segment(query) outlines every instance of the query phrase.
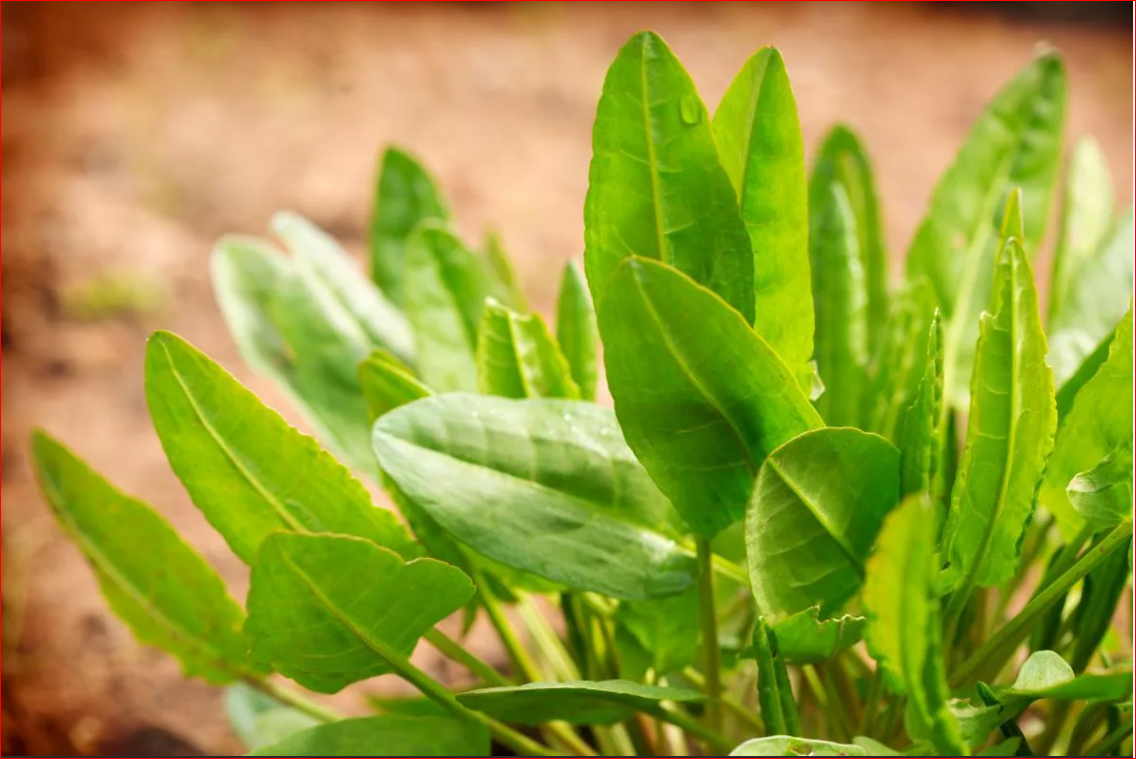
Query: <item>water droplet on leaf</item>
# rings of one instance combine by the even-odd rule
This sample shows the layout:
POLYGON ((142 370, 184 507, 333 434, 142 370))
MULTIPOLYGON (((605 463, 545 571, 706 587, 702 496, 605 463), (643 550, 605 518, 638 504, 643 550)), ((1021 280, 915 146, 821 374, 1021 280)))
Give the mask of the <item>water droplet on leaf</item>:
POLYGON ((682 97, 680 101, 680 112, 683 123, 691 126, 700 123, 702 116, 702 107, 696 96, 690 95, 682 97))

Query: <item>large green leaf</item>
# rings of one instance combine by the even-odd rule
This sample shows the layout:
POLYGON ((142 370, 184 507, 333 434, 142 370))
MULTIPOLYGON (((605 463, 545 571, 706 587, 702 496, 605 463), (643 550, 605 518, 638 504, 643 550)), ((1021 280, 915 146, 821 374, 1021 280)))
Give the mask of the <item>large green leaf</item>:
POLYGON ((1132 520, 1133 498, 1133 438, 1129 437, 1090 470, 1076 475, 1070 482, 1066 490, 1069 499, 1081 518, 1091 526, 1094 532, 1108 529, 1126 520, 1132 520))
POLYGON ((1114 201, 1111 178, 1104 154, 1096 140, 1091 137, 1085 136, 1079 138, 1070 156, 1066 172, 1059 231, 1054 256, 1048 307, 1049 323, 1061 311, 1075 272, 1098 253, 1112 224, 1114 201))
POLYGON ((299 270, 303 275, 323 285, 335 299, 355 320, 373 343, 389 350, 404 361, 413 361, 414 353, 413 338, 406 317, 384 297, 361 273, 350 257, 332 237, 298 214, 282 211, 273 216, 271 227, 293 254, 299 270))
POLYGON ((639 712, 661 713, 660 702, 699 702, 705 698, 700 692, 681 688, 653 686, 621 680, 551 683, 529 683, 521 686, 499 687, 465 692, 457 696, 459 703, 508 723, 531 725, 540 725, 558 719, 574 724, 610 724, 629 719, 639 712))
POLYGON ((929 494, 932 503, 936 505, 937 521, 941 521, 942 514, 938 514, 944 486, 943 477, 944 434, 941 428, 943 422, 943 368, 942 335, 939 315, 936 310, 929 332, 925 370, 915 400, 905 413, 902 421, 899 439, 902 461, 902 490, 905 495, 921 492, 929 494))
POLYGON ((31 444, 35 468, 42 492, 59 522, 86 557, 111 608, 144 644, 156 646, 179 658, 186 676, 199 676, 216 685, 256 675, 261 671, 247 660, 240 629, 244 615, 239 605, 229 596, 218 573, 181 539, 172 526, 148 505, 119 491, 59 442, 40 431, 33 433, 31 444))
POLYGON ((594 307, 585 282, 575 264, 569 261, 563 271, 557 300, 556 323, 556 339, 568 362, 572 377, 579 389, 582 400, 595 400, 596 395, 599 340, 594 307))
POLYGON ((484 725, 474 721, 434 715, 424 716, 380 715, 339 721, 317 726, 252 752, 248 755, 285 757, 300 756, 322 757, 337 756, 351 757, 366 756, 402 757, 419 756, 488 756, 490 752, 489 734, 484 725))
POLYGON ((1048 223, 1048 216, 1059 167, 1066 99, 1066 83, 1063 62, 1054 52, 1039 56, 996 95, 974 126, 955 159, 934 190, 928 211, 917 231, 908 254, 908 276, 926 275, 932 284, 945 319, 945 384, 947 401, 958 408, 967 405, 966 378, 970 375, 979 314, 991 300, 993 263, 997 255, 1001 211, 1007 195, 1015 186, 1022 189, 1025 237, 1022 242, 1029 251, 1037 250, 1048 223))
POLYGON ((1093 353, 1122 317, 1133 292, 1136 239, 1132 207, 1128 208, 1125 217, 1118 222, 1108 238, 1093 255, 1080 262, 1079 266, 1065 275, 1065 287, 1060 307, 1052 312, 1048 330, 1051 337, 1051 361, 1058 386, 1064 384, 1093 353))
POLYGON ((369 470, 374 464, 369 448, 366 408, 360 393, 355 367, 370 351, 370 340, 355 321, 323 287, 300 276, 295 264, 262 240, 245 237, 226 237, 217 244, 212 256, 212 278, 216 297, 231 332, 246 362, 256 371, 269 377, 281 386, 317 431, 318 436, 355 468, 369 470))
POLYGON ((737 194, 741 215, 753 250, 754 302, 754 328, 784 361, 808 393, 813 376, 809 363, 813 353, 813 307, 809 272, 808 227, 809 207, 801 132, 795 101, 783 59, 777 48, 765 47, 747 61, 724 95, 714 115, 712 127, 723 166, 737 194))
POLYGON ((513 398, 533 398, 542 397, 576 399, 580 397, 580 391, 572 377, 568 362, 539 315, 520 315, 490 297, 485 304, 479 331, 476 356, 479 388, 483 393, 513 398))
POLYGON ((809 184, 810 235, 814 234, 811 227, 824 217, 816 211, 822 210, 830 193, 829 186, 835 182, 844 188, 853 213, 858 242, 857 249, 859 254, 867 298, 866 314, 869 349, 874 354, 882 343, 889 310, 888 285, 888 262, 872 168, 867 152, 858 136, 846 125, 837 125, 826 136, 815 158, 809 184))
POLYGON ((823 424, 785 364, 727 303, 676 270, 657 262, 632 257, 615 269, 597 305, 609 386, 623 433, 640 461, 695 533, 712 536, 742 517, 755 473, 769 452, 795 435, 823 424))
POLYGON ((844 186, 834 182, 822 198, 822 206, 813 212, 819 215, 812 228, 809 241, 813 290, 816 312, 816 365, 826 390, 814 403, 827 424, 835 426, 855 426, 861 417, 861 401, 868 359, 867 326, 867 295, 853 214, 844 186))
POLYGON ((395 305, 401 306, 405 303, 404 293, 403 272, 406 244, 412 232, 421 222, 430 220, 445 221, 450 214, 432 178, 413 156, 395 147, 390 147, 384 152, 380 163, 370 224, 369 239, 372 279, 395 305))
POLYGON ((312 691, 333 693, 352 683, 404 667, 419 638, 441 620, 458 609, 472 596, 474 589, 468 577, 455 567, 432 559, 416 559, 408 563, 393 552, 360 538, 326 534, 274 533, 263 542, 252 570, 248 604, 249 616, 244 627, 251 661, 270 666, 312 691))
POLYGON ((243 562, 252 565, 261 542, 273 531, 334 532, 363 537, 399 552, 408 551, 412 540, 391 512, 375 507, 363 485, 311 438, 299 432, 208 357, 177 336, 167 332, 155 332, 148 344, 145 364, 146 396, 153 422, 169 462, 197 506, 243 562))
POLYGON ((381 350, 374 350, 370 356, 359 365, 359 379, 362 393, 367 405, 371 420, 376 419, 392 409, 431 394, 431 390, 415 377, 412 372, 393 357, 381 350))
POLYGON ((1052 450, 1056 416, 1052 373, 1046 362, 1046 344, 1038 310, 1037 293, 1027 257, 1017 240, 1011 238, 1003 248, 997 263, 994 314, 984 314, 974 367, 966 441, 955 483, 944 538, 951 567, 962 579, 964 595, 972 585, 993 586, 1012 577, 1017 567, 1022 534, 1034 511, 1038 486, 1052 450))
POLYGON ((906 284, 891 301, 889 314, 879 346, 875 351, 870 364, 864 394, 864 429, 881 435, 894 442, 898 442, 906 409, 913 403, 925 372, 929 327, 934 313, 933 294, 925 277, 906 284))
POLYGON ((478 328, 485 299, 489 292, 489 282, 482 262, 451 233, 441 227, 428 222, 415 230, 406 245, 403 275, 405 308, 414 332, 419 375, 428 385, 440 392, 478 389, 475 354, 478 328))
POLYGON ((927 736, 945 756, 965 751, 955 720, 947 707, 948 691, 940 642, 939 594, 937 584, 940 567, 937 560, 935 511, 929 499, 922 494, 906 500, 886 518, 874 551, 867 564, 863 600, 867 623, 865 634, 868 650, 877 661, 890 690, 907 698, 908 722, 917 721, 913 727, 918 737, 927 736))
POLYGON ((667 262, 714 291, 752 323, 754 315, 753 255, 730 181, 719 161, 707 112, 689 76, 659 35, 642 31, 626 43, 607 72, 593 130, 593 151, 585 209, 585 266, 589 285, 596 302, 614 268, 628 256, 640 256, 667 262))
POLYGON ((749 740, 736 747, 729 756, 773 756, 777 757, 806 756, 864 756, 868 753, 860 746, 849 744, 838 744, 825 741, 783 736, 772 736, 749 740))
POLYGON ((760 469, 746 516, 746 537, 750 582, 761 612, 775 619, 820 606, 820 616, 827 618, 858 591, 865 573, 865 562, 886 514, 898 503, 900 485, 899 452, 882 437, 850 428, 826 428, 799 435, 770 454, 760 469))
POLYGON ((380 463, 399 488, 454 537, 493 560, 573 587, 627 599, 642 599, 679 593, 690 585, 697 571, 691 553, 676 543, 676 516, 627 446, 612 412, 589 403, 558 400, 512 400, 498 397, 451 394, 419 400, 388 413, 375 424, 374 444, 380 463))
POLYGON ((1116 329, 1107 360, 1076 396, 1069 414, 1062 420, 1041 491, 1044 506, 1056 517, 1062 533, 1069 539, 1080 530, 1084 522, 1067 497, 1066 488, 1075 476, 1096 466, 1109 453, 1132 437, 1133 383, 1133 316, 1131 307, 1116 329))

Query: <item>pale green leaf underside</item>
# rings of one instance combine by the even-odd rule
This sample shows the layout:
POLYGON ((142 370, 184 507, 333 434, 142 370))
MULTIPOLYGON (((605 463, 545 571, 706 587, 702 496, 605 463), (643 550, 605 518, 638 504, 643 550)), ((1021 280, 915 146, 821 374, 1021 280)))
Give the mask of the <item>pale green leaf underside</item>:
POLYGON ((478 722, 434 715, 424 716, 380 715, 346 720, 317 726, 252 752, 251 756, 293 757, 298 756, 324 757, 331 756, 355 757, 362 756, 404 757, 420 756, 488 756, 490 749, 489 735, 485 727, 478 722))
POLYGON ((624 680, 532 683, 520 686, 491 688, 465 692, 457 696, 459 703, 505 722, 529 725, 540 725, 557 719, 574 724, 610 724, 631 718, 638 712, 652 713, 661 710, 660 702, 699 702, 706 698, 697 691, 681 688, 652 686, 624 680))

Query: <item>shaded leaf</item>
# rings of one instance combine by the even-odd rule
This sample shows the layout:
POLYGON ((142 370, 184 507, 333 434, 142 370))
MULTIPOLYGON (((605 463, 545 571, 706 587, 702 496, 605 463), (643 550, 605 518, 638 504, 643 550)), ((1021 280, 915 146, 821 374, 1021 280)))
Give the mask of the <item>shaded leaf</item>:
POLYGON ((644 685, 622 680, 552 683, 530 683, 519 686, 488 688, 458 694, 457 699, 462 705, 508 723, 531 725, 539 725, 558 719, 574 724, 610 724, 628 719, 638 712, 656 714, 661 711, 660 702, 699 702, 705 698, 701 693, 687 689, 644 685))
POLYGON ((595 312, 585 281, 574 263, 568 262, 563 270, 557 302, 556 323, 556 339, 568 362, 571 374, 578 387, 582 400, 595 400, 596 394, 599 341, 595 312))
MULTIPOLYGON (((1130 570, 1128 550, 1117 550, 1110 554, 1086 576, 1079 601, 1072 615, 1074 642, 1070 654, 1072 670, 1077 673, 1084 672, 1112 625, 1122 596, 1128 588, 1130 570)), ((1131 519, 1132 509, 1131 491, 1129 489, 1126 518, 1131 519)), ((1131 481, 1131 464, 1127 477, 1131 481)))
POLYGON ((756 471, 770 451, 799 433, 821 426, 821 421, 788 369, 767 344, 721 299, 675 270, 657 262, 632 258, 617 267, 598 303, 599 324, 604 341, 607 378, 624 435, 635 454, 690 527, 701 535, 712 536, 742 517, 756 471))
POLYGON ((685 591, 672 597, 643 601, 629 601, 621 603, 614 618, 617 626, 627 631, 647 654, 649 665, 660 675, 676 672, 694 663, 697 658, 700 635, 697 588, 692 586, 685 591))
POLYGON ((868 753, 860 746, 849 744, 840 744, 824 741, 782 736, 773 736, 748 740, 730 752, 730 756, 774 756, 781 757, 804 756, 864 756, 868 753))
POLYGON ((922 492, 927 493, 936 507, 936 522, 942 522, 941 505, 945 486, 943 480, 945 435, 941 427, 944 422, 943 405, 943 359, 942 336, 939 315, 936 311, 929 331, 925 369, 915 400, 905 413, 901 425, 899 445, 902 461, 902 491, 904 495, 922 492))
POLYGON ((514 398, 537 398, 541 397, 575 399, 580 397, 580 391, 572 377, 567 360, 539 315, 520 315, 490 297, 484 307, 479 331, 476 356, 479 388, 482 393, 514 398))
POLYGON ((422 716, 381 715, 338 721, 314 727, 252 752, 251 756, 309 756, 316 757, 339 756, 488 756, 490 752, 489 736, 485 727, 477 722, 445 716, 422 716))
POLYGON ((585 209, 585 265, 588 282, 597 304, 611 272, 628 256, 640 256, 666 262, 718 294, 752 324, 754 316, 753 255, 730 182, 719 161, 708 115, 689 76, 662 39, 652 32, 641 32, 626 43, 607 72, 593 130, 593 151, 585 209))
POLYGON ((846 614, 835 618, 820 620, 820 606, 814 606, 790 616, 777 623, 774 628, 781 654, 787 662, 798 665, 823 662, 858 642, 861 638, 865 622, 864 617, 846 614))
POLYGON ((1096 532, 1108 529, 1126 520, 1131 521, 1133 506, 1133 443, 1130 437, 1106 456, 1091 470, 1079 474, 1072 479, 1067 489, 1068 498, 1079 514, 1096 532))

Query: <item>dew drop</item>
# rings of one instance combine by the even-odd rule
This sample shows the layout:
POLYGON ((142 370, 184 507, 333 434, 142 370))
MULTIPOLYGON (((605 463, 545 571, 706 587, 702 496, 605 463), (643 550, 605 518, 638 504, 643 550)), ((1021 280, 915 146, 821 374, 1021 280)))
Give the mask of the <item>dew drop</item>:
POLYGON ((700 123, 702 116, 702 107, 696 96, 690 95, 682 97, 680 101, 680 113, 683 123, 690 126, 700 123))

